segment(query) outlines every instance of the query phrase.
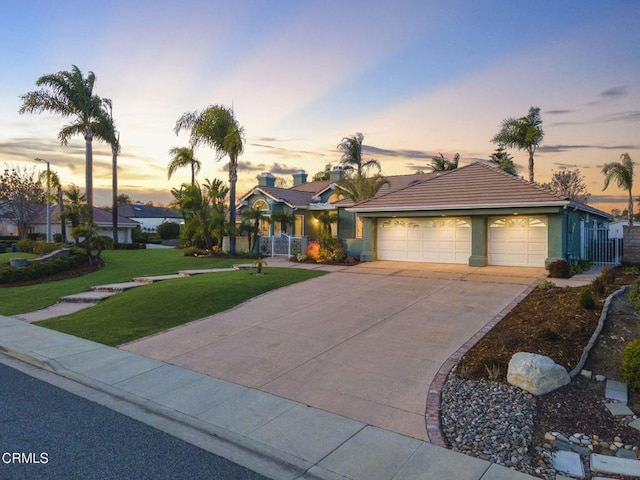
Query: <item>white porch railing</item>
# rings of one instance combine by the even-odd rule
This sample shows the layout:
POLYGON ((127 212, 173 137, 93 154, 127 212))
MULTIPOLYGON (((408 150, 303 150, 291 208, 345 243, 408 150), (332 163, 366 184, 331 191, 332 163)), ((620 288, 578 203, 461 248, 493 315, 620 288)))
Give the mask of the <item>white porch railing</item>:
POLYGON ((303 252, 303 237, 290 236, 282 232, 279 236, 264 236, 260 237, 260 252, 264 255, 273 257, 276 256, 285 256, 290 257, 303 252))

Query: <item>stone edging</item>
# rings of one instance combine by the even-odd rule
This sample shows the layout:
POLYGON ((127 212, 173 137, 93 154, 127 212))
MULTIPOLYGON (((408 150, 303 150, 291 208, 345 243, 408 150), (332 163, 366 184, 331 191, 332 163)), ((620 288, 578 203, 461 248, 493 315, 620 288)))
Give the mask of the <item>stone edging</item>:
MULTIPOLYGON (((427 434, 430 443, 445 448, 449 448, 442 433, 440 421, 440 402, 442 389, 451 370, 462 358, 465 354, 519 303, 536 288, 539 282, 544 279, 540 279, 535 283, 529 286, 508 305, 445 361, 438 371, 429 387, 426 404, 425 419, 427 434)), ((629 286, 624 286, 607 297, 597 326, 590 340, 585 348, 578 364, 569 374, 572 380, 578 375, 586 362, 589 353, 596 341, 604 325, 612 300, 617 296, 626 292, 629 286)))
POLYGON ((587 345, 585 347, 577 365, 569 374, 571 379, 573 379, 578 375, 579 375, 585 364, 591 349, 592 349, 598 337, 601 332, 607 317, 611 302, 619 295, 624 294, 629 287, 628 284, 608 296, 603 307, 597 326, 587 345))
POLYGON ((518 304, 536 288, 540 282, 547 276, 538 279, 515 298, 501 311, 466 342, 452 355, 445 361, 438 371, 430 385, 427 396, 425 414, 425 422, 428 439, 431 444, 445 448, 449 448, 441 431, 440 416, 440 406, 441 392, 450 371, 473 346, 477 343, 518 304))

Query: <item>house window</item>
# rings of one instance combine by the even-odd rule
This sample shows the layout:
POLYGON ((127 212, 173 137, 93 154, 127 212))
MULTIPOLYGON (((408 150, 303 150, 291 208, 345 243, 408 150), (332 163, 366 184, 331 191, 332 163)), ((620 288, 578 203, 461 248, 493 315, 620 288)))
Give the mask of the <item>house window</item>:
POLYGON ((299 236, 303 236, 304 234, 304 215, 295 215, 294 235, 299 236))
MULTIPOLYGON (((270 228, 270 224, 269 220, 265 219, 264 220, 260 220, 259 225, 259 232, 261 236, 271 236, 270 228)), ((253 204, 254 209, 263 211, 265 217, 269 211, 269 206, 267 202, 261 199, 257 199, 253 204)))
POLYGON ((275 223, 274 221, 274 236, 281 236, 281 222, 276 221, 275 223))
POLYGON ((328 203, 332 203, 336 202, 345 198, 345 196, 341 193, 335 193, 331 195, 328 200, 328 203))
POLYGON ((357 215, 356 216, 356 238, 362 238, 363 234, 363 223, 361 218, 357 215))

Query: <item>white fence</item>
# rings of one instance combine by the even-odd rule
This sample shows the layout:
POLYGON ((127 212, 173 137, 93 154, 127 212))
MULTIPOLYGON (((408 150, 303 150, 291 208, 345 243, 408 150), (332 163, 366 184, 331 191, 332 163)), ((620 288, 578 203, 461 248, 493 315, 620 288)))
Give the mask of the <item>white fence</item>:
POLYGON ((611 238, 609 235, 609 229, 607 225, 600 226, 592 224, 583 225, 581 239, 581 258, 592 262, 593 264, 614 266, 621 264, 623 243, 621 238, 611 238))
POLYGON ((260 237, 260 250, 261 254, 273 257, 276 256, 284 256, 291 257, 303 252, 303 237, 290 236, 282 232, 279 236, 264 236, 260 237))

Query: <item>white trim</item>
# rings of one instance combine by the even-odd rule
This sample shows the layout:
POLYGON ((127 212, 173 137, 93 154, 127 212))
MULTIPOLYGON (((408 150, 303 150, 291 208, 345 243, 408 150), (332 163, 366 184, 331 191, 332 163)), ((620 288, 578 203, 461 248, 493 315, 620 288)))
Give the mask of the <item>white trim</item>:
POLYGON ((541 207, 548 207, 546 206, 556 207, 569 205, 568 201, 559 201, 555 202, 535 202, 487 204, 466 204, 439 206, 423 206, 425 205, 386 207, 354 207, 346 208, 347 211, 354 212, 383 212, 406 211, 427 211, 450 210, 485 209, 508 208, 541 207))

